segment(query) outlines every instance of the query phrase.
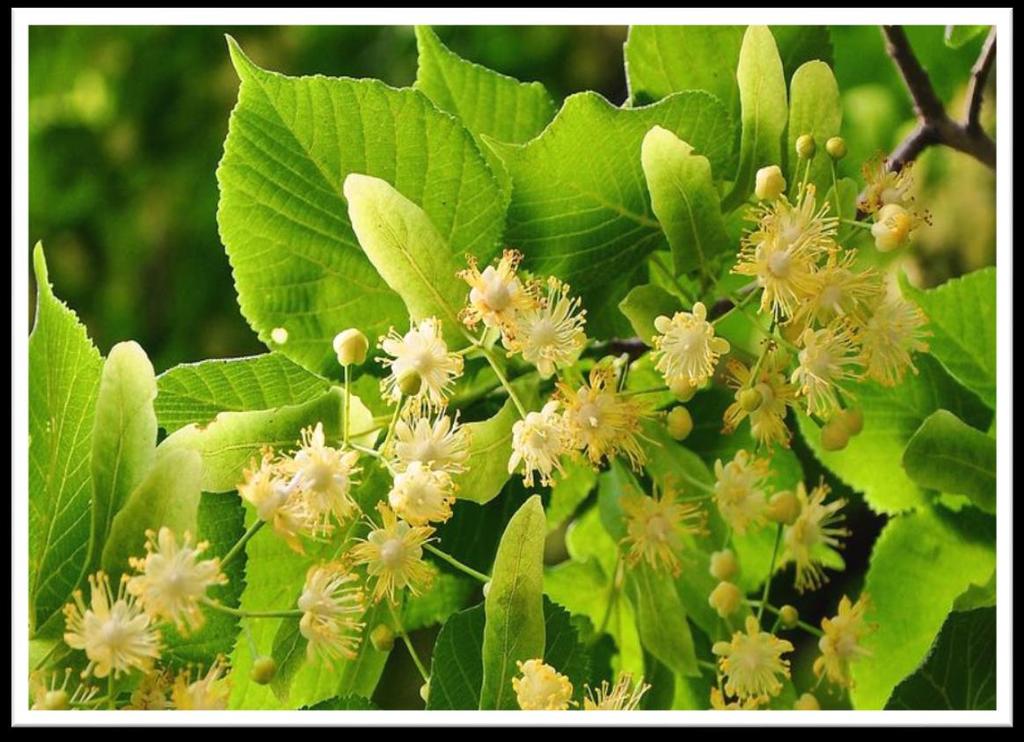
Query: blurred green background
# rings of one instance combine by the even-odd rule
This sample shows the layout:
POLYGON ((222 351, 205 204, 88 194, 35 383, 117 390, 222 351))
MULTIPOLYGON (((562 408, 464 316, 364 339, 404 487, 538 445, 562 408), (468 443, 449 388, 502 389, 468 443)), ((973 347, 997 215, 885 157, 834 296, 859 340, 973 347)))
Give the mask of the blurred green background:
MULTIPOLYGON (((146 348, 159 372, 179 362, 256 353, 263 349, 238 312, 228 261, 217 235, 215 173, 239 83, 229 61, 223 34, 231 33, 261 66, 288 74, 321 74, 379 78, 400 87, 415 80, 416 52, 412 27, 302 27, 33 27, 30 31, 30 166, 29 229, 31 242, 44 241, 56 292, 79 313, 102 352, 121 339, 136 339, 146 348)), ((557 100, 582 89, 595 89, 617 105, 627 98, 621 51, 627 27, 439 27, 438 34, 459 55, 520 79, 542 81, 557 100)), ((915 283, 927 286, 995 261, 994 174, 963 155, 933 148, 919 162, 922 201, 933 212, 934 226, 918 235, 907 266, 915 283)), ((891 149, 912 123, 912 108, 875 27, 834 27, 834 67, 844 98, 844 132, 851 153, 842 166, 852 175, 870 154, 891 149)), ((955 51, 944 44, 942 26, 907 29, 915 50, 930 73, 940 95, 959 113, 968 73, 981 45, 981 38, 955 51)), ((994 115, 991 82, 982 118, 990 129, 994 115)))

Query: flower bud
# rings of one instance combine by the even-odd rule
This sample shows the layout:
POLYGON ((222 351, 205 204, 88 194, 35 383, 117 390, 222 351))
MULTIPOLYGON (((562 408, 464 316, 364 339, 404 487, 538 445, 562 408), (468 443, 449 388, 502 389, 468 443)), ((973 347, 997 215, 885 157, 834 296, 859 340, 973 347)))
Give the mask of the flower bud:
POLYGON ((742 601, 743 596, 739 588, 731 582, 721 581, 711 593, 709 597, 709 604, 717 612, 720 617, 725 618, 733 614, 739 607, 742 601))
POLYGON ((47 691, 43 697, 40 707, 42 710, 53 711, 60 711, 70 709, 70 697, 66 690, 59 688, 47 691))
POLYGON ((858 435, 863 429, 863 411, 859 408, 849 408, 840 412, 837 417, 841 422, 847 431, 850 437, 858 435))
POLYGON ((770 521, 786 525, 792 525, 800 514, 800 504, 798 499, 795 494, 789 491, 782 491, 776 493, 770 498, 766 514, 770 521))
POLYGON ((424 703, 428 702, 430 687, 430 683, 428 679, 419 689, 419 694, 424 703))
POLYGON ((419 373, 413 369, 407 369, 398 376, 397 385, 402 394, 406 396, 414 396, 419 393, 422 385, 422 379, 419 373))
POLYGON ((373 646, 378 652, 388 652, 393 648, 395 636, 393 630, 385 624, 379 624, 370 632, 370 639, 373 646))
POLYGON ((755 195, 760 200, 775 201, 786 189, 786 182, 778 165, 771 165, 757 170, 755 181, 755 195))
POLYGON ((847 147, 845 141, 842 137, 836 136, 828 139, 825 146, 827 152, 832 159, 837 160, 843 159, 847 153, 847 147))
POLYGON ((269 656, 260 656, 255 659, 250 671, 250 679, 257 684, 264 685, 269 684, 276 674, 277 666, 276 660, 269 656))
POLYGON ((483 584, 482 591, 483 596, 486 600, 491 586, 491 581, 488 581, 483 584))
POLYGON ((812 134, 803 134, 797 138, 795 146, 798 156, 804 159, 809 159, 813 158, 816 151, 816 143, 812 134))
POLYGON ((271 340, 278 345, 283 345, 287 343, 289 336, 288 329, 281 327, 275 327, 271 333, 271 340))
POLYGON ((842 450, 847 446, 849 438, 849 432, 839 418, 833 418, 822 427, 821 432, 821 445, 824 450, 829 451, 838 451, 842 450))
POLYGON ((782 626, 786 628, 792 628, 796 626, 799 619, 799 612, 795 607, 789 604, 786 604, 781 607, 779 615, 782 626))
POLYGON ((698 389, 691 384, 688 378, 684 377, 676 377, 669 381, 668 386, 671 393, 681 402, 687 402, 691 400, 698 389))
POLYGON ((797 710, 813 711, 821 709, 820 705, 815 696, 810 693, 803 693, 794 705, 794 709, 797 710))
POLYGON ((676 440, 682 441, 687 438, 692 431, 693 427, 693 420, 688 410, 682 406, 675 406, 668 414, 666 420, 667 428, 670 435, 676 440))
POLYGON ((738 566, 736 558, 731 549, 725 549, 724 550, 713 552, 710 557, 710 563, 709 572, 716 580, 725 581, 732 579, 736 574, 738 570, 738 566))
POLYGON ((360 365, 365 361, 369 346, 369 342, 366 336, 356 328, 348 328, 334 337, 333 346, 338 358, 339 364, 343 366, 360 365))
POLYGON ((755 412, 761 405, 763 401, 763 395, 757 389, 749 388, 741 391, 738 395, 737 399, 742 409, 749 413, 755 412))
POLYGON ((890 252, 906 244, 913 226, 913 220, 910 214, 901 205, 892 203, 885 205, 879 210, 876 223, 872 225, 871 232, 874 239, 876 248, 881 252, 890 252))

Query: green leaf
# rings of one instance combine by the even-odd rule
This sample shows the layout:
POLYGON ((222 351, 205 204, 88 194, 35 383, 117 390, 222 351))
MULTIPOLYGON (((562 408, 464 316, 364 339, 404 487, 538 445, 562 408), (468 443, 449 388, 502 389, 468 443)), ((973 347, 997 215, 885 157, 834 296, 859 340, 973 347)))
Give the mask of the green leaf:
MULTIPOLYGON (((427 710, 476 710, 480 707, 483 681, 483 646, 485 630, 485 605, 481 604, 452 615, 441 629, 435 642, 431 666, 430 694, 427 703, 427 710)), ((570 679, 577 694, 581 695, 589 664, 589 657, 570 621, 570 613, 544 597, 543 604, 543 625, 545 629, 546 640, 541 653, 536 655, 570 679)), ((518 708, 513 693, 512 708, 518 708)), ((511 678, 508 689, 511 695, 511 678)))
POLYGON ((968 425, 947 410, 939 410, 927 418, 908 443, 903 455, 903 465, 909 477, 919 486, 945 493, 967 495, 978 508, 994 515, 996 504, 996 443, 995 439, 968 425))
POLYGON ((833 46, 828 26, 810 26, 806 25, 790 26, 778 26, 772 25, 771 30, 776 42, 783 65, 785 78, 790 80, 799 67, 807 61, 820 60, 832 66, 833 60, 833 46))
POLYGON ((121 573, 129 569, 128 558, 145 556, 146 530, 158 531, 163 526, 170 528, 180 540, 184 532, 197 533, 197 516, 201 494, 202 460, 198 453, 188 450, 175 450, 158 457, 144 478, 128 497, 125 503, 113 519, 102 553, 102 566, 115 582, 121 573))
POLYGON ((995 570, 985 584, 971 584, 956 600, 953 607, 953 611, 968 611, 977 608, 994 606, 996 602, 996 591, 995 570))
POLYGON ((738 113, 739 97, 735 74, 744 32, 743 26, 630 26, 624 48, 627 78, 631 101, 635 104, 650 103, 682 90, 705 90, 719 98, 732 114, 738 113))
POLYGON ((299 710, 308 711, 354 711, 379 710, 379 707, 363 696, 350 694, 342 696, 336 696, 309 706, 304 707, 299 710))
MULTIPOLYGON (((203 466, 202 489, 209 492, 228 492, 236 489, 246 468, 258 457, 264 447, 287 451, 296 450, 302 429, 322 422, 329 445, 340 442, 344 402, 344 391, 334 386, 330 391, 304 403, 267 410, 220 413, 208 426, 189 425, 176 431, 159 446, 157 453, 185 448, 201 453, 203 466)), ((372 426, 372 416, 358 398, 352 394, 351 431, 369 430, 372 426)), ((372 444, 376 434, 369 434, 355 440, 366 445, 372 444)))
POLYGON ((91 460, 93 490, 91 544, 87 571, 94 571, 99 565, 100 557, 114 518, 131 493, 140 483, 153 462, 156 448, 157 420, 153 407, 157 386, 153 367, 144 350, 135 342, 124 342, 113 346, 104 364, 95 408, 91 460))
MULTIPOLYGON (((611 578, 604 571, 596 559, 590 558, 583 561, 567 561, 545 570, 545 592, 552 600, 570 610, 572 614, 586 616, 594 626, 601 626, 608 608, 611 578)), ((627 595, 620 595, 612 606, 605 629, 614 641, 618 656, 619 670, 641 677, 644 673, 644 657, 635 618, 635 612, 627 595)), ((600 534, 607 539, 607 534, 602 530, 594 508, 592 520, 600 534)))
POLYGON ((549 532, 555 530, 565 522, 587 498, 597 482, 597 475, 593 468, 587 464, 579 461, 568 460, 565 465, 565 474, 560 476, 551 488, 551 496, 546 511, 549 532))
MULTIPOLYGON (((165 624, 161 629, 164 645, 162 659, 173 667, 184 667, 191 663, 208 667, 218 655, 230 656, 239 628, 239 618, 224 612, 204 607, 204 622, 201 628, 186 635, 178 634, 173 625, 165 624)), ((208 542, 209 546, 203 557, 224 556, 244 533, 244 512, 240 498, 232 493, 213 494, 205 492, 200 499, 197 518, 198 540, 208 542)), ((214 586, 207 591, 210 598, 230 607, 237 607, 245 584, 245 559, 239 557, 224 567, 223 571, 228 578, 228 584, 214 586)))
POLYGON ((956 516, 925 509, 893 518, 888 522, 875 544, 863 591, 869 595, 874 607, 867 619, 877 625, 877 630, 864 639, 863 645, 870 653, 852 664, 854 684, 850 695, 856 709, 882 709, 897 683, 920 666, 956 599, 969 585, 987 580, 995 565, 993 522, 990 518, 966 511, 956 516))
POLYGON ((983 25, 947 25, 945 29, 944 39, 947 46, 956 49, 962 47, 975 38, 988 31, 991 26, 983 25))
POLYGON ((474 136, 485 135, 501 142, 522 143, 538 135, 555 115, 555 105, 543 85, 537 82, 524 83, 463 59, 447 48, 428 26, 416 26, 418 65, 415 87, 423 92, 440 109, 457 117, 474 136))
POLYGON ((481 686, 483 681, 482 650, 485 620, 484 604, 481 604, 454 614, 445 622, 435 641, 431 663, 431 678, 430 691, 426 707, 429 710, 475 710, 479 708, 481 686))
POLYGON ((975 428, 986 428, 992 415, 974 396, 956 384, 931 356, 921 355, 915 359, 919 374, 908 374, 898 387, 889 388, 868 382, 855 388, 857 403, 864 412, 864 428, 860 434, 852 438, 843 451, 831 452, 821 449, 819 427, 801 412, 797 415, 801 432, 817 458, 851 488, 863 492, 868 505, 877 513, 891 514, 919 507, 926 502, 925 491, 911 480, 902 467, 902 453, 908 442, 927 417, 939 409, 946 409, 975 428))
POLYGON ((355 325, 372 338, 407 324, 408 313, 400 298, 390 289, 360 249, 350 224, 341 186, 349 173, 356 172, 384 179, 424 210, 454 256, 470 253, 486 261, 497 252, 507 201, 469 133, 453 117, 440 111, 419 90, 391 88, 378 81, 322 77, 287 77, 260 69, 247 58, 233 41, 229 41, 232 60, 241 80, 238 104, 232 113, 224 155, 217 172, 220 195, 217 223, 232 266, 242 313, 263 340, 309 370, 324 374, 336 373, 337 363, 331 342, 338 331, 355 325), (271 333, 276 328, 286 329, 289 339, 282 345, 272 344, 271 333))
POLYGON ((667 237, 673 255, 676 274, 685 274, 699 269, 704 276, 710 276, 720 256, 735 251, 726 234, 718 193, 713 182, 710 164, 706 158, 694 152, 691 146, 663 128, 655 126, 644 137, 641 149, 641 160, 653 210, 667 237))
POLYGON ((38 291, 35 324, 29 339, 29 570, 29 620, 33 633, 38 633, 52 616, 56 616, 82 577, 90 541, 90 457, 95 405, 103 361, 74 312, 54 296, 41 244, 37 244, 32 255, 38 291))
POLYGON ((802 183, 807 172, 807 182, 816 186, 819 203, 825 199, 833 184, 833 161, 824 147, 829 138, 840 135, 842 108, 838 86, 830 67, 822 61, 811 61, 802 65, 793 76, 790 85, 790 102, 786 158, 791 165, 788 169, 789 185, 802 183), (798 157, 795 150, 797 138, 805 134, 810 134, 814 137, 816 148, 808 169, 808 161, 798 157))
MULTIPOLYGON (((741 26, 688 26, 631 26, 625 46, 627 81, 632 103, 649 103, 681 90, 700 89, 711 92, 724 102, 731 114, 738 115, 740 104, 736 73, 745 28, 741 26)), ((823 26, 770 26, 781 57, 785 78, 789 79, 800 65, 809 60, 819 59, 828 63, 832 62, 832 45, 828 29, 823 26)))
POLYGON ((886 710, 996 710, 996 620, 994 608, 980 608, 966 612, 949 614, 925 664, 897 686, 886 706, 886 710))
POLYGON ((584 685, 589 679, 590 663, 590 653, 581 641, 569 611, 553 603, 546 595, 543 599, 543 608, 545 623, 545 645, 543 657, 544 661, 569 679, 573 686, 573 697, 579 701, 583 699, 584 685))
POLYGON ((764 166, 782 164, 782 137, 788 117, 786 82, 776 43, 770 30, 764 26, 750 26, 745 33, 736 70, 741 108, 741 132, 738 170, 733 188, 723 205, 724 210, 731 210, 743 203, 752 192, 757 170, 764 166))
POLYGON ((668 573, 654 570, 644 561, 627 570, 627 588, 636 611, 637 624, 642 644, 650 653, 674 672, 687 676, 699 676, 699 672, 692 636, 686 618, 686 613, 678 595, 672 577, 668 573))
POLYGON ((159 425, 169 434, 191 423, 202 425, 209 423, 219 412, 261 410, 306 402, 326 392, 330 383, 294 363, 282 354, 277 352, 250 357, 229 359, 215 359, 178 365, 162 373, 157 379, 158 394, 155 405, 159 425))
POLYGON ((917 303, 929 319, 928 329, 933 333, 929 341, 930 352, 956 380, 976 393, 993 410, 996 400, 996 270, 991 266, 948 281, 937 288, 924 291, 913 288, 904 281, 902 287, 906 298, 917 303))
POLYGON ((535 495, 526 501, 509 522, 500 542, 485 603, 486 621, 483 642, 483 679, 479 709, 515 709, 517 705, 511 682, 517 671, 516 662, 543 657, 545 642, 545 627, 542 603, 543 569, 543 551, 546 532, 544 511, 539 496, 535 495))
POLYGON ((484 504, 496 497, 509 479, 508 462, 512 452, 512 426, 521 418, 514 404, 510 398, 495 415, 485 420, 464 425, 469 437, 469 452, 466 463, 466 470, 454 477, 458 498, 484 504))
POLYGON ((731 152, 734 128, 723 105, 710 94, 692 91, 673 95, 654 105, 636 109, 618 109, 596 93, 582 93, 568 97, 559 113, 542 134, 524 145, 509 145, 487 140, 507 167, 513 186, 506 240, 524 251, 526 268, 542 274, 554 274, 570 283, 588 309, 588 329, 591 334, 610 335, 617 329, 629 332, 616 308, 649 253, 664 246, 666 240, 649 204, 640 158, 641 142, 652 126, 659 125, 685 140, 710 161, 713 172, 722 173, 731 152))
POLYGON ((452 614, 464 608, 479 583, 459 573, 439 572, 434 577, 428 590, 417 596, 407 595, 402 607, 401 622, 405 630, 410 632, 445 622, 452 614))
POLYGON ((450 348, 461 348, 469 343, 458 316, 462 297, 468 292, 465 282, 457 276, 461 265, 452 254, 425 212, 384 180, 370 176, 353 173, 346 177, 343 189, 352 226, 366 255, 387 284, 402 298, 412 318, 417 321, 433 316, 441 319, 445 338, 450 348))
POLYGON ((661 315, 671 317, 683 308, 679 299, 662 288, 653 284, 645 284, 633 287, 619 305, 620 311, 627 317, 635 334, 648 345, 652 344, 653 337, 657 332, 654 326, 654 319, 661 315))

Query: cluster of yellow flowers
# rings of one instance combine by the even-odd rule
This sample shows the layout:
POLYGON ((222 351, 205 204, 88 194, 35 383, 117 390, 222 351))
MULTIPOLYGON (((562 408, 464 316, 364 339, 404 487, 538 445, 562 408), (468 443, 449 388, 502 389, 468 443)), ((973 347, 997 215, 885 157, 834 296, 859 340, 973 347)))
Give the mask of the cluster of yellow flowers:
MULTIPOLYGON (((903 298, 896 284, 875 268, 860 268, 857 249, 843 247, 838 241, 839 218, 830 215, 829 202, 819 203, 814 185, 802 184, 792 202, 785 194, 786 184, 777 165, 758 172, 760 204, 751 211, 755 226, 744 235, 734 273, 755 278, 752 296, 760 292, 759 310, 771 316, 771 335, 778 327, 782 336, 772 338, 753 369, 733 358, 727 363, 726 376, 736 391, 735 402, 724 415, 724 432, 731 432, 749 415, 753 437, 760 445, 789 444, 790 434, 783 422, 787 406, 800 406, 823 423, 822 444, 828 450, 842 449, 850 436, 858 434, 862 422, 851 384, 868 378, 889 387, 900 383, 908 369, 916 372, 911 353, 927 350, 926 318, 918 306, 903 298)), ((870 228, 878 250, 886 252, 907 244, 912 231, 929 218, 914 206, 909 169, 890 173, 881 160, 865 167, 866 188, 859 207, 876 220, 870 228)))
MULTIPOLYGON (((226 709, 229 686, 223 677, 226 667, 221 657, 212 663, 205 674, 193 679, 191 669, 183 670, 174 678, 155 666, 161 655, 160 622, 173 623, 179 631, 187 633, 202 626, 204 618, 200 605, 208 602, 206 594, 209 587, 226 583, 219 558, 203 559, 199 557, 209 546, 203 542, 193 545, 190 535, 186 532, 180 544, 171 529, 161 528, 159 532, 147 531, 146 557, 130 559, 135 574, 122 574, 115 593, 109 576, 102 571, 88 577, 90 592, 88 604, 80 590, 74 593, 73 602, 64 607, 66 626, 63 639, 70 648, 85 651, 88 663, 80 677, 115 678, 136 670, 142 672, 143 680, 127 708, 226 709)), ((71 694, 67 693, 68 672, 62 686, 47 686, 38 679, 34 686, 34 707, 52 710, 94 704, 98 691, 83 684, 71 694)))
MULTIPOLYGON (((521 254, 510 249, 482 271, 474 260, 459 275, 470 287, 460 318, 469 348, 450 351, 440 320, 432 316, 412 323, 403 335, 393 329, 378 342, 387 374, 380 384, 382 398, 395 408, 378 446, 357 445, 350 437, 347 401, 340 446, 330 445, 322 422, 303 429, 293 451, 264 450, 245 470, 237 492, 255 510, 255 524, 224 560, 200 558, 207 545, 168 530, 147 533, 146 556, 129 560, 134 574, 122 576, 116 593, 105 573, 89 576, 90 603, 78 591, 66 611, 65 642, 89 658, 83 678, 142 672, 131 708, 224 708, 229 690, 223 657, 195 679, 190 669, 173 676, 155 666, 161 655, 160 621, 186 633, 202 626, 205 608, 256 618, 207 598, 209 588, 227 583, 222 567, 264 525, 296 552, 344 533, 334 558, 311 564, 295 608, 262 615, 297 616, 309 658, 330 661, 355 657, 363 640, 367 605, 385 600, 393 607, 404 590, 416 596, 428 587, 435 572, 423 556, 428 551, 468 571, 434 545, 436 526, 451 519, 461 476, 470 465, 471 435, 448 406, 468 353, 485 357, 520 415, 512 427, 508 473, 519 473, 528 487, 553 485, 570 457, 599 468, 619 456, 638 471, 645 463, 642 424, 656 415, 639 393, 624 391, 628 364, 608 358, 594 362, 583 382, 564 370, 577 364, 587 343, 585 309, 562 280, 520 276, 521 254), (524 407, 492 349, 499 342, 509 357, 518 356, 554 388, 537 410, 524 407), (390 474, 390 490, 372 511, 355 493, 368 458, 390 474), (365 536, 347 535, 361 522, 365 536)), ((760 310, 770 316, 769 338, 754 364, 737 359, 702 305, 654 319, 653 365, 677 400, 687 401, 714 378, 724 358, 724 379, 735 395, 724 415, 724 433, 732 433, 748 417, 757 450, 789 445, 788 408, 800 406, 824 424, 821 443, 828 449, 840 448, 864 426, 850 385, 865 378, 893 386, 913 367, 911 353, 925 349, 924 316, 873 268, 858 268, 857 252, 838 243, 839 220, 817 201, 814 186, 802 184, 791 202, 778 166, 758 171, 753 229, 744 235, 734 272, 756 279, 746 299, 760 296, 760 310)), ((729 532, 724 548, 710 555, 710 572, 717 582, 707 599, 731 633, 731 640, 713 644, 720 680, 710 695, 713 708, 760 708, 781 692, 794 646, 774 632, 799 627, 821 636, 814 673, 839 686, 850 686, 850 663, 865 653, 867 596, 853 603, 844 597, 834 618, 822 620, 820 630, 800 621, 795 608, 747 600, 733 579, 739 570, 729 539, 773 526, 778 530, 769 575, 793 562, 797 591, 815 590, 826 581, 822 555, 843 545, 843 499, 832 499, 827 484, 774 491, 771 460, 741 449, 726 461, 715 461, 713 483, 686 478, 700 494, 684 497, 676 482, 657 482, 651 495, 631 491, 620 498, 624 517, 623 564, 681 573, 687 543, 708 533, 709 500, 729 532), (777 613, 776 627, 764 632, 760 622, 765 609, 777 613), (742 616, 744 631, 734 631, 730 619, 742 616)), ((876 219, 869 229, 881 251, 901 245, 928 216, 913 206, 910 175, 872 165, 861 208, 876 219)), ((513 687, 522 709, 566 709, 573 705, 570 680, 537 658, 521 663, 513 687)), ((635 709, 649 686, 624 675, 613 685, 587 690, 584 709, 635 709)), ((55 675, 49 684, 35 677, 37 707, 50 708, 92 704, 97 692, 84 686, 70 693, 55 675)), ((337 335, 333 345, 348 382, 350 368, 365 362, 370 343, 360 331, 351 328, 337 335)), ((678 405, 663 418, 672 437, 683 440, 694 427, 689 411, 678 405)), ((268 683, 276 669, 271 657, 253 657, 252 679, 268 683)), ((373 643, 395 636, 383 623, 368 633, 373 643)), ((796 707, 817 708, 817 698, 804 693, 796 707)))
MULTIPOLYGON (((520 674, 511 681, 519 705, 522 710, 564 711, 577 704, 572 700, 574 689, 570 679, 538 658, 516 663, 520 674)), ((622 673, 612 686, 605 680, 596 690, 586 685, 583 701, 583 711, 635 711, 651 686, 642 681, 634 683, 630 673, 622 673)))

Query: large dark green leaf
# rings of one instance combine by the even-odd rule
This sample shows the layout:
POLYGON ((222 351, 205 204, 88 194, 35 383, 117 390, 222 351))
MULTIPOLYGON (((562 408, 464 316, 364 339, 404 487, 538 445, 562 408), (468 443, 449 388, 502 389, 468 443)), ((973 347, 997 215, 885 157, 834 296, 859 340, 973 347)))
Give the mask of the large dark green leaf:
POLYGON ((996 617, 994 608, 979 608, 971 611, 950 613, 925 663, 915 672, 898 685, 886 706, 886 710, 996 710, 996 617))

